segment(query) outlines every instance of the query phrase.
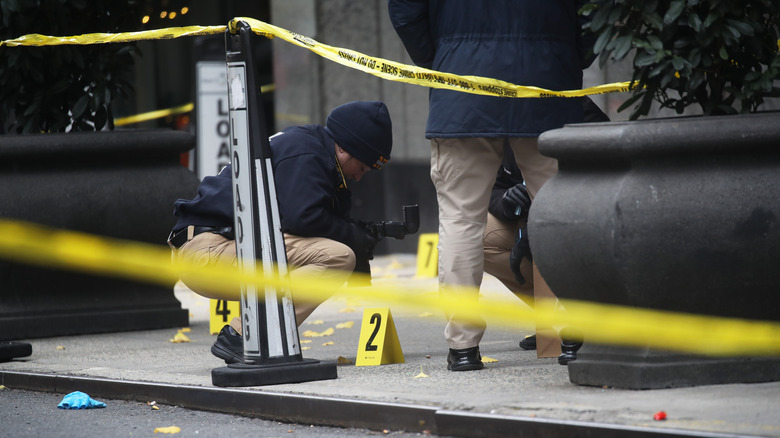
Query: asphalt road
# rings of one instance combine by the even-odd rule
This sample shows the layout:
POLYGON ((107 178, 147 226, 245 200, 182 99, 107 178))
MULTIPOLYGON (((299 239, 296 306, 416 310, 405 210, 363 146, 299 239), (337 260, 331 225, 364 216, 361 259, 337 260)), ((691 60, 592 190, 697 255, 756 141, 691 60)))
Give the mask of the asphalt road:
POLYGON ((94 398, 106 404, 106 408, 78 410, 65 410, 57 407, 65 394, 59 394, 25 391, 6 388, 0 390, 0 437, 24 438, 29 437, 73 438, 80 437, 159 437, 169 436, 163 433, 155 433, 155 429, 175 426, 182 430, 171 437, 228 437, 232 438, 251 437, 316 437, 321 438, 381 436, 404 437, 418 437, 426 435, 415 433, 370 431, 365 429, 347 429, 282 423, 238 416, 193 410, 167 405, 158 405, 160 410, 155 410, 145 402, 137 402, 94 398))

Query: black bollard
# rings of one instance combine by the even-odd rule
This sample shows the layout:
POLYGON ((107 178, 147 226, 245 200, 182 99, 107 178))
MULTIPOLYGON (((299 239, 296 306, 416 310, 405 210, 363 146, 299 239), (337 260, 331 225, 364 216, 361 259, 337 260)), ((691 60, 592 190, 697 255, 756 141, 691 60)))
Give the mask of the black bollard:
POLYGON ((31 344, 25 342, 7 341, 2 341, 0 344, 0 362, 5 362, 10 361, 15 358, 27 357, 32 354, 32 348, 31 344))

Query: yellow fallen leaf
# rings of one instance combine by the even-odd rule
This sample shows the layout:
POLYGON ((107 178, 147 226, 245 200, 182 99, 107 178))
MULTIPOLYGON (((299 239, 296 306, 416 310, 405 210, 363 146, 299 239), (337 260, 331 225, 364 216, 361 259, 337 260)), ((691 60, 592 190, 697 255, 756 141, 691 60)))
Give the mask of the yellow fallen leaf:
POLYGON ((412 378, 428 378, 429 376, 424 373, 422 369, 422 365, 420 366, 421 372, 417 375, 412 378))
POLYGON ((153 405, 155 406, 150 407, 154 410, 158 410, 160 409, 159 406, 153 405))
POLYGON ((154 429, 154 433, 158 433, 173 434, 179 433, 181 430, 179 427, 175 426, 170 426, 166 427, 159 427, 154 429))
POLYGON ((4 385, 0 385, 0 390, 2 390, 6 388, 4 385))
POLYGON ((314 331, 308 330, 303 332, 302 336, 307 337, 320 337, 332 335, 334 333, 334 329, 331 327, 323 332, 319 332, 319 333, 314 331))
POLYGON ((419 313, 418 317, 430 317, 434 315, 430 312, 424 312, 420 314, 419 313))
POLYGON ((58 346, 57 345, 56 350, 65 350, 65 347, 63 346, 58 346))
POLYGON ((181 332, 177 332, 173 339, 170 339, 170 342, 175 343, 191 342, 191 341, 185 334, 181 332))
POLYGON ((346 307, 348 308, 343 308, 339 310, 339 313, 351 313, 355 312, 355 309, 351 307, 346 307))
POLYGON ((335 345, 336 344, 332 341, 328 341, 330 342, 326 342, 321 345, 325 346, 335 345))
POLYGON ((354 321, 345 321, 347 322, 340 323, 336 325, 336 328, 339 329, 352 328, 354 325, 354 321))
POLYGON ((310 347, 306 346, 308 347, 304 347, 300 348, 303 350, 301 351, 309 350, 312 348, 310 347))
POLYGON ((306 322, 306 324, 313 325, 319 325, 324 324, 324 321, 322 320, 312 320, 314 321, 306 322))
POLYGON ((498 360, 496 359, 484 356, 482 356, 482 362, 485 363, 491 363, 498 362, 498 360))
POLYGON ((353 362, 349 359, 342 356, 339 356, 338 359, 338 364, 352 364, 353 362))
POLYGON ((183 328, 179 330, 179 332, 186 333, 192 332, 190 331, 192 330, 188 327, 184 328, 183 328))
POLYGON ((313 341, 311 340, 301 340, 300 343, 310 343, 313 341))

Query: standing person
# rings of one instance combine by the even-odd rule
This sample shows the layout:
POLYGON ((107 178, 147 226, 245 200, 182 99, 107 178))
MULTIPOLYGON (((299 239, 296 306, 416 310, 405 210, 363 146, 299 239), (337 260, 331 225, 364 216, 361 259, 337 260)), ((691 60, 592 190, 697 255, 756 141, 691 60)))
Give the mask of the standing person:
MULTIPOLYGON (((367 171, 381 169, 389 160, 392 147, 392 128, 388 110, 383 102, 351 102, 335 108, 328 117, 325 126, 313 125, 290 127, 270 138, 271 156, 290 278, 323 278, 342 285, 354 271, 370 273, 368 261, 373 258, 373 249, 380 238, 363 222, 350 217, 350 192, 346 181, 359 181, 367 171)), ((236 246, 233 233, 234 214, 231 169, 228 165, 216 176, 204 178, 193 200, 178 199, 174 205, 174 214, 179 218, 168 239, 175 258, 180 257, 205 266, 211 263, 237 263, 236 246)), ((231 364, 244 360, 240 320, 235 319, 221 330, 211 352, 231 364)), ((225 299, 226 292, 209 290, 182 272, 181 281, 198 294, 211 298, 225 299)), ((296 321, 298 325, 324 301, 297 301, 293 290, 296 321)))
MULTIPOLYGON (((557 161, 541 155, 537 148, 537 138, 542 132, 582 120, 581 99, 551 98, 516 99, 483 96, 447 90, 430 89, 426 135, 431 141, 431 178, 436 188, 439 207, 439 275, 440 293, 456 295, 476 302, 483 275, 483 234, 486 227, 488 202, 496 171, 501 163, 504 145, 509 143, 532 199, 539 189, 557 170, 557 161), (471 291, 450 289, 448 285, 469 286, 471 291)), ((578 13, 578 0, 551 0, 542 2, 529 0, 388 0, 389 16, 410 57, 419 66, 445 72, 494 78, 517 84, 557 90, 582 88, 582 71, 593 58, 585 59, 589 44, 581 36, 582 20, 578 13)), ((455 371, 476 370, 483 368, 478 346, 485 330, 485 321, 476 321, 449 313, 445 336, 449 347, 448 369, 455 371)))

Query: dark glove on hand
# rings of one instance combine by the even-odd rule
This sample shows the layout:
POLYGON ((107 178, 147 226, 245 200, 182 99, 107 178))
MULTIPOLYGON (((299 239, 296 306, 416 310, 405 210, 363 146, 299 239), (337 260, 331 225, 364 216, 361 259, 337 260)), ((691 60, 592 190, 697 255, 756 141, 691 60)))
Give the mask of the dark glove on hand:
POLYGON ((379 241, 377 237, 372 234, 367 232, 365 235, 361 248, 360 255, 355 254, 360 258, 364 258, 367 260, 373 260, 373 252, 376 245, 379 241))
POLYGON ((352 248, 358 261, 359 259, 373 260, 373 251, 376 245, 380 240, 372 230, 370 224, 361 221, 354 224, 355 230, 355 234, 353 240, 355 247, 352 248))
POLYGON ((533 260, 526 230, 524 227, 519 230, 517 238, 510 254, 510 268, 519 284, 521 285, 525 284, 525 280, 520 271, 521 262, 523 257, 527 257, 531 261, 533 260))
POLYGON ((524 184, 520 183, 507 190, 502 197, 501 202, 504 214, 507 219, 511 218, 515 218, 523 220, 527 219, 531 201, 524 184))
POLYGON ((380 230, 380 224, 376 223, 369 223, 361 221, 361 225, 365 228, 366 232, 377 242, 382 240, 383 236, 380 230))

